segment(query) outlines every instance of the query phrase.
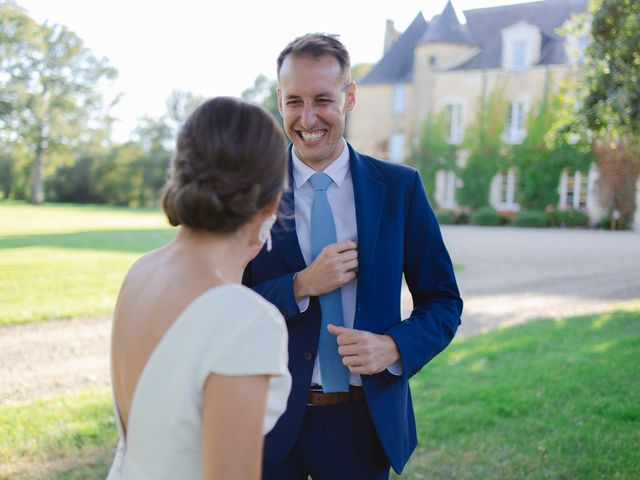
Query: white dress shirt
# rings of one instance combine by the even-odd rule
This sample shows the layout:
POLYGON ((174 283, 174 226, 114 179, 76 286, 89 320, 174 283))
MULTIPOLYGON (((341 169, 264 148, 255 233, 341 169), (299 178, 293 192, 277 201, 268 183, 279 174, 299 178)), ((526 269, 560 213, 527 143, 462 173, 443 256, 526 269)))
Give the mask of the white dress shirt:
MULTIPOLYGON (((333 180, 327 191, 327 197, 333 214, 337 241, 352 240, 357 243, 357 228, 353 184, 349 164, 349 151, 343 138, 343 150, 339 157, 322 171, 333 180)), ((317 172, 300 160, 297 156, 293 147, 292 152, 294 188, 294 200, 296 232, 303 257, 307 266, 312 263, 311 252, 310 226, 311 208, 315 192, 308 179, 317 172)), ((344 321, 344 327, 353 328, 355 316, 357 285, 357 278, 342 286, 341 292, 344 321)), ((322 381, 319 358, 317 354, 312 377, 312 384, 322 385, 322 381)), ((362 385, 361 379, 359 374, 350 373, 350 385, 362 385)), ((301 313, 305 311, 310 303, 308 297, 298 302, 301 313)))
MULTIPOLYGON (((343 149, 338 158, 322 171, 333 180, 327 191, 327 196, 334 218, 337 241, 352 240, 358 243, 354 192, 349 160, 349 151, 345 140, 343 138, 343 149)), ((293 147, 292 152, 294 188, 294 202, 296 231, 300 248, 307 267, 312 263, 311 253, 310 224, 311 208, 315 191, 308 181, 311 176, 317 172, 300 160, 293 147)), ((355 319, 357 284, 357 278, 342 286, 341 292, 344 321, 344 327, 353 328, 355 319)), ((322 385, 322 379, 318 354, 316 355, 311 384, 322 385)), ((398 360, 388 367, 388 371, 395 375, 402 375, 402 361, 398 360)), ((362 382, 359 374, 350 373, 350 385, 361 386, 362 382)), ((309 305, 309 298, 305 297, 298 302, 300 312, 305 312, 309 305)))

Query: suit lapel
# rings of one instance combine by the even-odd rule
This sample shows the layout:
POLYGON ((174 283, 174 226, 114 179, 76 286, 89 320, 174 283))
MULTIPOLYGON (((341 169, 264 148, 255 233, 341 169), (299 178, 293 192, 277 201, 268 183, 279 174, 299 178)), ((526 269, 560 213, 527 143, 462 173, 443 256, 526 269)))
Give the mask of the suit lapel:
POLYGON ((349 145, 350 157, 350 166, 354 190, 354 197, 357 221, 359 266, 358 271, 358 283, 356 304, 359 308, 366 295, 366 289, 374 257, 379 232, 381 217, 386 191, 386 187, 379 179, 380 174, 375 166, 362 157, 349 145))
POLYGON ((294 184, 290 148, 289 153, 289 188, 283 194, 279 208, 279 212, 281 220, 276 223, 272 232, 274 238, 273 249, 278 252, 284 259, 291 271, 300 271, 306 267, 305 261, 301 252, 296 231, 295 216, 294 193, 294 184))

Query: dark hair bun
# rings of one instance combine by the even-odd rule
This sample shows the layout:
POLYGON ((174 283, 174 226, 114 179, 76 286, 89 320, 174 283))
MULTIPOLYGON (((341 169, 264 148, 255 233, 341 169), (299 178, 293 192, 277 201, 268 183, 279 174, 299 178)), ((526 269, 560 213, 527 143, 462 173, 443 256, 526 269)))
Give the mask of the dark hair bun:
POLYGON ((185 225, 191 228, 223 233, 235 231, 249 220, 284 188, 286 171, 286 146, 280 127, 270 114, 260 107, 231 97, 216 97, 205 102, 193 112, 182 127, 178 136, 176 153, 172 161, 162 200, 164 210, 172 226, 185 225))

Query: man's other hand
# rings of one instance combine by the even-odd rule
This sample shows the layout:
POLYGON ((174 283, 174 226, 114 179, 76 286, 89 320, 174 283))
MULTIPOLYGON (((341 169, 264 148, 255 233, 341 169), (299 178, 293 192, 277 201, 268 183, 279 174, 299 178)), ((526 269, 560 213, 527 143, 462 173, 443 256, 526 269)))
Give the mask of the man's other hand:
POLYGON ((339 348, 339 353, 342 357, 344 365, 348 367, 351 372, 362 375, 369 375, 378 373, 383 371, 395 362, 400 359, 400 355, 394 340, 388 335, 381 335, 366 331, 334 326, 330 324, 327 328, 336 337, 339 348))

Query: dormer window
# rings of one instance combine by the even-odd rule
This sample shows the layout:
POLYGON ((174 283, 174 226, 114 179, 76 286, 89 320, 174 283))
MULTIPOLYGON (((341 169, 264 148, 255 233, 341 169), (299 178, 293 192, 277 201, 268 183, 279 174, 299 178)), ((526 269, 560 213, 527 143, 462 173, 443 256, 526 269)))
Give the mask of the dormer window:
POLYGON ((539 61, 540 57, 541 44, 542 36, 539 28, 523 21, 502 30, 502 60, 503 68, 510 70, 521 70, 529 68, 534 65, 539 61))
POLYGON ((512 65, 513 69, 521 70, 527 67, 527 42, 522 40, 518 40, 513 42, 512 52, 513 56, 512 61, 512 65))

